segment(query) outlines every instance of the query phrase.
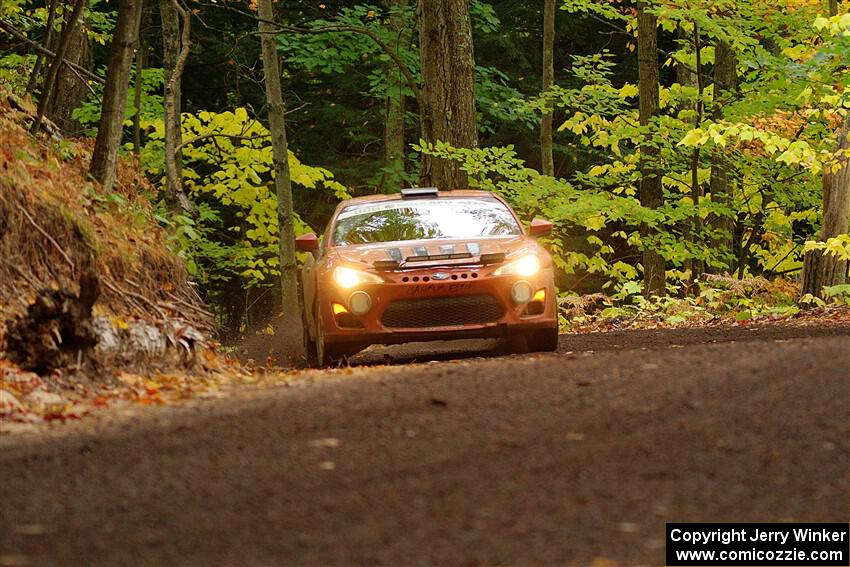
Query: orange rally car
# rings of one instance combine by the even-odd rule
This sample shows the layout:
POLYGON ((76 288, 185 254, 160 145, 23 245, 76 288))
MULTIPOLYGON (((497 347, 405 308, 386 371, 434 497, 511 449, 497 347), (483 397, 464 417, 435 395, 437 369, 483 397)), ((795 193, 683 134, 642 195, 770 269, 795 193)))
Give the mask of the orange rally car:
POLYGON ((302 272, 303 314, 308 352, 319 366, 350 356, 372 344, 391 344, 415 341, 472 338, 524 338, 532 351, 552 351, 557 347, 558 325, 551 256, 534 238, 551 232, 552 224, 544 220, 533 220, 527 233, 506 202, 490 192, 414 188, 392 195, 377 195, 344 201, 339 205, 321 240, 311 233, 296 238, 297 249, 310 253, 302 272))

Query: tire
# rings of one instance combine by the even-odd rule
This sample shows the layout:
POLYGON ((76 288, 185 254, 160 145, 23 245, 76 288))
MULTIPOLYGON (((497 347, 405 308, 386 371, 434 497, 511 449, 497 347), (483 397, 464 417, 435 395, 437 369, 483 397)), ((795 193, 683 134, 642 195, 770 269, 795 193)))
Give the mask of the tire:
POLYGON ((316 326, 316 335, 314 343, 315 348, 314 367, 321 368, 328 364, 328 358, 327 345, 325 344, 321 314, 317 311, 315 318, 316 326))
POLYGON ((557 350, 559 336, 557 327, 551 328, 537 329, 526 332, 525 336, 528 347, 531 352, 553 352, 557 350))
POLYGON ((323 326, 321 314, 317 313, 315 318, 316 324, 316 340, 313 342, 314 346, 313 366, 317 368, 321 368, 340 364, 349 356, 353 354, 350 349, 341 348, 326 344, 324 338, 323 326))
POLYGON ((316 342, 311 339, 309 333, 309 329, 305 310, 302 310, 302 318, 303 340, 307 365, 311 367, 315 367, 318 365, 316 349, 316 342))

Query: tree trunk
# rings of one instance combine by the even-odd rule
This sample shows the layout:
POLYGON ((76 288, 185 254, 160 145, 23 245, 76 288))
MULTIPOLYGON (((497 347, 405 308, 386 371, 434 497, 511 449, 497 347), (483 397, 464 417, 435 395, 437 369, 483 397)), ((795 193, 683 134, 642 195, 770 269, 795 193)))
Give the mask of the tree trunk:
POLYGON ((39 290, 26 312, 9 321, 5 349, 10 359, 25 369, 46 376, 55 369, 74 366, 81 360, 89 361, 92 351, 98 342, 98 336, 92 321, 92 308, 100 294, 100 283, 96 274, 87 271, 79 279, 80 292, 76 295, 65 289, 56 290, 45 288, 39 290))
MULTIPOLYGON (((685 64, 681 63, 677 63, 676 68, 676 80, 680 85, 687 86, 696 86, 696 81, 695 74, 692 69, 685 64)), ((681 50, 686 49, 690 50, 691 46, 691 39, 681 22, 677 29, 677 42, 681 50)), ((693 109, 693 105, 689 102, 682 102, 679 108, 681 110, 688 110, 693 109)))
MULTIPOLYGON (((52 46, 54 34, 55 20, 58 4, 58 0, 50 0, 48 7, 48 12, 46 24, 45 35, 43 46, 46 49, 52 49, 52 46)), ((38 78, 40 77, 45 58, 44 53, 39 53, 30 75, 26 89, 26 93, 30 94, 34 92, 38 82, 38 78)))
POLYGON ((278 59, 274 20, 272 0, 259 0, 258 5, 260 21, 259 25, 266 90, 269 124, 272 142, 280 242, 281 297, 282 317, 278 327, 282 342, 281 354, 291 362, 299 363, 306 357, 302 340, 303 333, 300 304, 298 294, 297 267, 295 246, 294 215, 285 124, 285 110, 281 82, 281 72, 278 59))
POLYGON ((181 203, 185 209, 188 205, 182 190, 182 149, 178 149, 182 142, 181 107, 181 84, 183 71, 190 47, 191 16, 186 9, 179 5, 178 0, 160 0, 160 10, 163 34, 163 47, 166 82, 164 88, 165 132, 165 158, 166 182, 165 201, 171 210, 177 210, 181 203))
MULTIPOLYGON (((737 56, 729 44, 719 40, 715 45, 714 84, 714 116, 716 120, 722 117, 722 107, 727 96, 737 91, 737 56)), ((711 158, 711 172, 709 189, 712 201, 731 208, 732 198, 730 179, 730 171, 731 167, 724 153, 722 148, 717 148, 711 158)), ((713 231, 719 235, 714 238, 713 244, 715 248, 721 249, 730 260, 726 267, 727 270, 731 269, 731 260, 734 256, 732 248, 732 234, 734 230, 734 219, 727 214, 715 214, 708 217, 708 222, 713 231)))
POLYGON ((125 108, 134 53, 138 43, 139 29, 143 4, 143 0, 119 0, 118 20, 110 47, 107 69, 106 85, 104 91, 101 117, 91 161, 90 174, 103 185, 105 190, 110 191, 114 183, 118 154, 122 136, 125 108))
MULTIPOLYGON (((72 118, 73 111, 81 105, 89 93, 85 83, 78 75, 66 65, 62 65, 59 69, 54 90, 45 110, 45 116, 52 120, 66 135, 73 136, 82 135, 84 129, 78 121, 72 118)), ((88 33, 85 27, 85 12, 69 39, 65 60, 89 70, 93 65, 93 61, 88 33)))
MULTIPOLYGON (((426 142, 435 143, 439 141, 461 148, 473 148, 478 146, 475 99, 475 68, 468 0, 420 0, 417 4, 417 15, 420 32, 420 52, 423 82, 422 131, 426 142)), ((458 162, 423 155, 420 174, 422 185, 435 186, 444 190, 467 187, 469 178, 458 162)))
POLYGON ((31 127, 32 134, 38 132, 54 91, 57 86, 57 80, 70 43, 86 5, 86 0, 75 0, 71 14, 67 18, 63 27, 53 61, 50 66, 39 101, 36 117, 31 127))
MULTIPOLYGON (((659 77, 657 43, 657 18, 646 11, 646 2, 639 0, 638 7, 639 120, 642 126, 648 125, 652 119, 659 115, 659 77)), ((663 205, 663 196, 662 179, 658 161, 658 150, 650 143, 643 143, 640 148, 640 202, 646 208, 657 209, 663 205)), ((665 261, 655 250, 653 245, 647 241, 655 234, 656 230, 644 224, 641 228, 641 234, 644 240, 643 263, 644 275, 643 290, 645 297, 665 295, 666 290, 665 261)))
MULTIPOLYGON (((555 24, 555 0, 544 0, 543 49, 542 90, 545 96, 554 84, 554 46, 555 24)), ((553 147, 553 101, 547 99, 541 120, 540 144, 541 148, 541 172, 548 176, 554 176, 553 147)))
MULTIPOLYGON (((701 153, 699 147, 693 149, 691 169, 691 195, 694 211, 690 224, 691 240, 695 249, 699 245, 702 231, 702 220, 699 213, 699 207, 702 194, 702 189, 698 177, 701 153)), ((700 127, 703 120, 703 104, 702 100, 704 88, 702 69, 701 49, 702 49, 699 25, 693 21, 693 41, 696 65, 695 74, 697 86, 697 93, 695 127, 700 127)), ((688 263, 691 273, 690 280, 691 284, 697 281, 705 268, 701 258, 691 258, 688 263)))
MULTIPOLYGON (((840 169, 835 172, 825 172, 823 178, 824 195, 823 199, 824 217, 819 240, 824 241, 847 233, 850 228, 850 169, 847 158, 842 156, 840 169)), ((801 286, 801 295, 809 294, 820 297, 824 287, 840 285, 846 282, 848 263, 835 255, 825 254, 818 249, 805 254, 801 286)), ((850 117, 845 120, 839 133, 838 150, 850 150, 850 117)))
MULTIPOLYGON (((140 36, 139 47, 136 54, 135 63, 134 86, 134 106, 135 110, 133 118, 133 151, 134 155, 139 156, 141 151, 141 102, 143 86, 143 72, 145 64, 145 53, 146 47, 142 31, 144 24, 140 24, 140 36)), ((143 19, 147 21, 147 16, 143 14, 143 19)))
MULTIPOLYGON (((406 82, 395 62, 389 62, 387 71, 389 83, 384 130, 384 167, 387 173, 383 175, 382 188, 385 191, 396 189, 392 186, 405 169, 405 155, 406 151, 405 136, 405 99, 404 90, 406 82)), ((397 53, 410 43, 411 29, 406 25, 402 10, 408 6, 408 0, 388 0, 391 11, 389 21, 389 27, 395 40, 392 45, 397 53)))
MULTIPOLYGON (((848 232, 850 223, 850 169, 847 158, 842 155, 840 159, 841 168, 837 171, 824 171, 823 180, 823 222, 820 234, 820 242, 848 232)), ((819 250, 812 250, 805 255, 801 281, 801 295, 810 294, 817 297, 821 296, 823 288, 845 283, 847 277, 848 263, 834 255, 824 254, 819 250)), ((844 122, 838 133, 838 151, 850 149, 850 116, 844 122)), ((838 14, 838 0, 830 0, 829 6, 831 17, 838 14)))

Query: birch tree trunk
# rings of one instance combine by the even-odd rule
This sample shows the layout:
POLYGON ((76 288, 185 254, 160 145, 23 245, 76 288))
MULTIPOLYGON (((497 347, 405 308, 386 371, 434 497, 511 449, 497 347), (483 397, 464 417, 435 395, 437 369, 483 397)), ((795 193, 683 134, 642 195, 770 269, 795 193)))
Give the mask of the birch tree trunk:
MULTIPOLYGON (((547 93, 554 83, 554 46, 555 24, 555 0, 544 0, 543 51, 542 89, 543 93, 547 93)), ((547 100, 542 116, 540 137, 541 155, 541 172, 545 175, 554 176, 553 145, 553 104, 552 100, 547 100)))
POLYGON ((118 22, 114 31, 109 54, 101 117, 91 161, 90 174, 102 184, 105 190, 110 191, 114 183, 118 155, 123 129, 124 115, 133 58, 138 43, 140 22, 143 4, 143 0, 119 0, 118 22))
POLYGON ((277 214, 279 222, 282 317, 278 327, 283 343, 279 352, 292 363, 300 363, 306 355, 302 341, 303 331, 298 291, 294 225, 294 214, 288 156, 288 147, 285 128, 285 110, 281 82, 281 74, 276 45, 272 0, 259 0, 258 5, 263 65, 264 71, 269 124, 272 142, 277 202, 277 214))
MULTIPOLYGON (((657 43, 657 18, 646 10, 646 1, 638 0, 638 7, 639 120, 642 127, 648 125, 652 118, 659 116, 659 77, 657 43)), ((658 150, 650 143, 643 143, 640 148, 640 202, 645 207, 656 209, 663 205, 663 196, 662 179, 658 161, 658 150)), ((665 295, 666 289, 665 261, 652 247, 644 242, 643 267, 644 273, 643 292, 646 297, 665 295)), ((641 235, 646 241, 657 232, 646 224, 641 226, 641 235)))
MULTIPOLYGON (((419 0, 417 4, 417 15, 420 33, 420 53, 423 81, 423 102, 425 107, 421 109, 423 137, 428 142, 446 142, 458 148, 473 148, 478 146, 475 99, 475 68, 472 36, 468 0, 419 0)), ((457 162, 423 155, 420 174, 422 186, 435 186, 444 190, 468 187, 468 175, 457 162)))

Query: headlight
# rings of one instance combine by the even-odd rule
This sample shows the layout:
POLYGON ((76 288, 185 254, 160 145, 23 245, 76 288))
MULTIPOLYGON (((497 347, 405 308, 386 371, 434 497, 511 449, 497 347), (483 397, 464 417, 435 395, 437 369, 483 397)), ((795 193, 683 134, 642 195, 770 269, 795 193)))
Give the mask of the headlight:
POLYGON ((333 273, 334 280, 341 288, 348 289, 360 285, 368 283, 382 283, 383 281, 379 276, 366 272, 346 267, 341 266, 336 268, 333 273))
POLYGON ((497 269, 493 274, 497 276, 510 274, 525 277, 529 277, 534 275, 540 270, 541 264, 538 255, 530 254, 497 269))

